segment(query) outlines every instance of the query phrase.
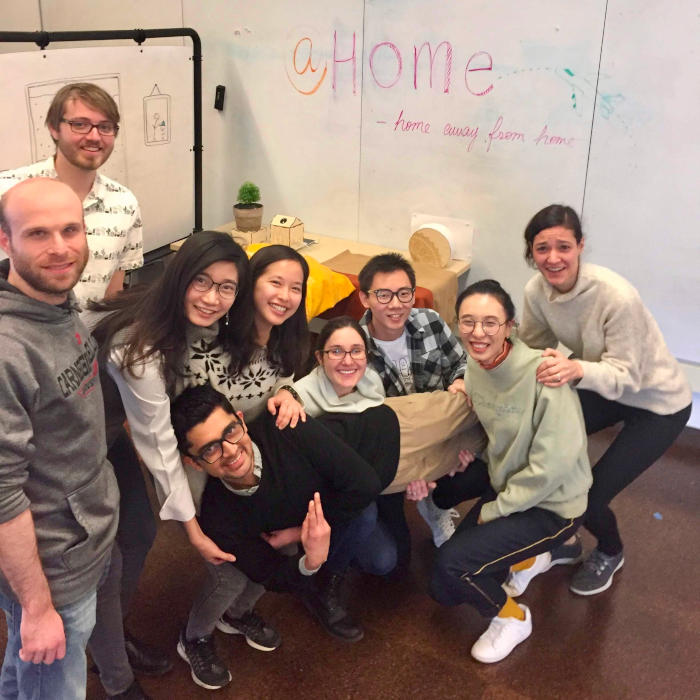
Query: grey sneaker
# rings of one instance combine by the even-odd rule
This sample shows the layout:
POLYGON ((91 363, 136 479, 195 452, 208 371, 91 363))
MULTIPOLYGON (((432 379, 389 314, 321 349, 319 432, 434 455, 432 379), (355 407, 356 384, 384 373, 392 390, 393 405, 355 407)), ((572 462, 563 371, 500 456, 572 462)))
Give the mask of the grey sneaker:
POLYGON ((569 587, 572 592, 581 595, 593 595, 606 590, 611 586, 614 574, 624 565, 624 557, 622 551, 618 555, 610 556, 605 554, 596 548, 588 556, 573 576, 569 587))
POLYGON ((570 544, 563 543, 551 550, 551 561, 550 566, 566 564, 573 564, 577 563, 583 559, 583 548, 580 536, 576 534, 574 543, 570 544))
POLYGON ((177 651, 180 657, 190 665, 192 678, 197 685, 206 689, 215 690, 225 686, 233 680, 230 672, 219 658, 216 652, 212 635, 191 641, 186 639, 184 629, 182 629, 177 646, 177 651))
POLYGON ((266 623, 255 610, 243 614, 240 618, 234 618, 226 613, 217 621, 216 626, 222 632, 233 635, 238 634, 244 635, 249 646, 261 651, 273 651, 281 645, 281 638, 278 632, 266 623))
POLYGON ((442 509, 435 505, 431 493, 425 498, 417 502, 417 510, 429 526, 431 530, 433 541, 436 547, 440 547, 445 542, 454 534, 456 527, 452 519, 460 517, 458 511, 454 509, 442 509))

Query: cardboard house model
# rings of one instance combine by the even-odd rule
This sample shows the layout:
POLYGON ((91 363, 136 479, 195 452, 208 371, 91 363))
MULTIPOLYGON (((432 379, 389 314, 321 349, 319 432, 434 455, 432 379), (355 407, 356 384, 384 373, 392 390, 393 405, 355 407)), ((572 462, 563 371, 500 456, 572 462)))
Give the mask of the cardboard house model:
POLYGON ((287 245, 293 247, 297 247, 303 245, 304 225, 302 221, 294 216, 282 215, 276 215, 272 220, 270 226, 270 239, 272 243, 287 245))

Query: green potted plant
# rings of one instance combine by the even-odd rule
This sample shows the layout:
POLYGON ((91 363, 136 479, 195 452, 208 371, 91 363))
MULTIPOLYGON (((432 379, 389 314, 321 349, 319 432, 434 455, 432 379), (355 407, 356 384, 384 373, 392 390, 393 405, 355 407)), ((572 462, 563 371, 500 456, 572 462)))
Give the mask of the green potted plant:
POLYGON ((236 224, 236 229, 240 231, 258 231, 261 227, 263 212, 263 205, 259 202, 260 198, 260 191, 257 185, 249 181, 245 181, 240 187, 238 193, 237 202, 233 207, 233 211, 236 224))

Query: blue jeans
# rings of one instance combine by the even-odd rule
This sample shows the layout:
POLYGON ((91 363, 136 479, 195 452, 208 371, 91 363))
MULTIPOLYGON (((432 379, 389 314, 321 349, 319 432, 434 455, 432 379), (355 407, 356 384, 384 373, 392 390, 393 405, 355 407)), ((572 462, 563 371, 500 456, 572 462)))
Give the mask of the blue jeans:
POLYGON ((7 700, 16 698, 20 700, 84 700, 86 693, 86 663, 85 648, 95 622, 96 592, 92 590, 77 601, 56 610, 63 620, 66 643, 66 653, 64 658, 49 665, 24 662, 19 659, 19 651, 22 645, 20 634, 22 609, 17 600, 0 595, 0 605, 5 612, 7 622, 8 638, 0 679, 0 699, 7 700))
POLYGON ((388 573, 396 565, 396 548, 392 538, 378 528, 376 503, 374 501, 354 518, 332 528, 329 555, 323 569, 332 573, 344 574, 352 561, 357 559, 364 571, 381 575, 388 573))

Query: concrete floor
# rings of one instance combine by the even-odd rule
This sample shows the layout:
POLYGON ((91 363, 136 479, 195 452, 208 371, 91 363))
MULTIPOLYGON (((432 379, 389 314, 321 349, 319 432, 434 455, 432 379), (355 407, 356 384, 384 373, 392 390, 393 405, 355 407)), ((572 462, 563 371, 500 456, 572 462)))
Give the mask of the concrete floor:
MULTIPOLYGON (((358 576, 351 581, 353 607, 367 630, 363 641, 348 646, 327 636, 294 597, 269 593, 260 600, 259 610, 284 636, 281 648, 267 654, 248 647, 242 638, 215 633, 219 651, 231 668, 234 682, 214 695, 219 698, 436 698, 524 699, 529 698, 696 698, 700 696, 698 585, 700 570, 697 544, 700 520, 700 431, 686 429, 674 447, 653 467, 628 488, 614 503, 625 544, 626 562, 609 591, 586 599, 568 592, 569 567, 560 566, 533 581, 523 598, 533 611, 534 634, 502 662, 488 667, 472 660, 468 651, 486 623, 469 607, 445 609, 426 596, 427 582, 434 551, 427 528, 410 503, 406 507, 414 538, 413 562, 407 579, 399 583, 358 576)), ((137 596, 129 626, 139 637, 173 651, 174 670, 160 679, 141 678, 142 687, 156 700, 174 700, 212 697, 211 693, 192 684, 188 666, 175 655, 175 644, 202 571, 198 555, 190 549, 177 523, 162 523, 137 596)), ((591 437, 591 455, 595 459, 610 438, 610 432, 591 437)), ((105 697, 95 675, 89 674, 88 699, 105 697)), ((592 547, 592 539, 584 533, 585 544, 592 547)))

